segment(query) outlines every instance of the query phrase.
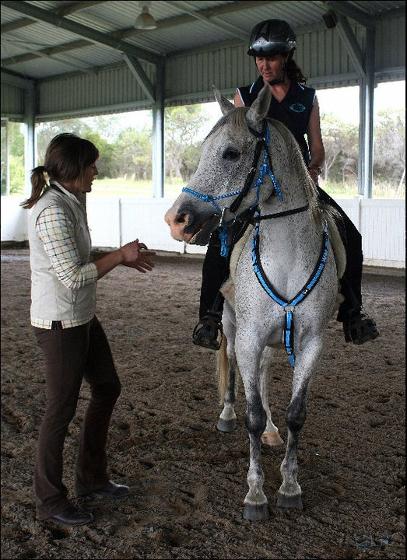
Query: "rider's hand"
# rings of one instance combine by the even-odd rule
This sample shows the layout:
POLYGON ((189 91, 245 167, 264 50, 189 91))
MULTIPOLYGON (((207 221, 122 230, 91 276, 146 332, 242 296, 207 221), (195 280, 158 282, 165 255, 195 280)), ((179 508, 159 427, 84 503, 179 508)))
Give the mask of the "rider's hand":
POLYGON ((321 170, 319 167, 315 166, 310 166, 308 169, 308 171, 315 184, 318 185, 318 179, 321 172, 321 170))

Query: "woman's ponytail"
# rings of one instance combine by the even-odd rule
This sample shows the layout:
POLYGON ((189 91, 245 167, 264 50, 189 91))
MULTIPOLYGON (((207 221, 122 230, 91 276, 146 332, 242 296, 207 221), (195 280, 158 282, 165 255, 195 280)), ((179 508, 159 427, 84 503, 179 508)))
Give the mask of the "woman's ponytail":
POLYGON ((32 190, 31 195, 28 199, 21 203, 21 206, 26 209, 31 208, 40 198, 47 183, 44 174, 46 170, 44 166, 38 166, 31 171, 31 178, 32 190))
POLYGON ((95 163, 99 156, 99 152, 94 144, 71 133, 61 133, 53 138, 47 148, 44 159, 44 165, 36 167, 32 170, 31 175, 32 192, 30 197, 21 204, 22 207, 28 209, 33 207, 38 201, 43 194, 47 181, 45 174, 49 180, 58 181, 61 185, 77 180, 81 180, 87 167, 95 163))

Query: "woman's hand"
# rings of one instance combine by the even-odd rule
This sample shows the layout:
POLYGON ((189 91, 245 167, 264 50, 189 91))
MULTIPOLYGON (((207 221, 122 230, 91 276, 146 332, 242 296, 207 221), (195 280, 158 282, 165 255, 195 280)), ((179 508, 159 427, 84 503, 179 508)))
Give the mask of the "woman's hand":
POLYGON ((154 266, 151 258, 156 254, 154 251, 150 251, 144 243, 140 243, 138 239, 121 247, 120 251, 122 255, 122 264, 129 267, 134 268, 143 273, 151 271, 154 266))

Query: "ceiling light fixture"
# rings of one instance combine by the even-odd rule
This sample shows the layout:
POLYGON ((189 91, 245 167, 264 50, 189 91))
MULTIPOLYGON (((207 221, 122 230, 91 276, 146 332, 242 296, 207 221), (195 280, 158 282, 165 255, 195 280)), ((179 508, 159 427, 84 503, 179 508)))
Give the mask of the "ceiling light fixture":
POLYGON ((142 11, 136 19, 134 27, 141 30, 152 30, 157 28, 157 24, 155 20, 149 12, 149 7, 151 2, 139 2, 141 7, 142 11))

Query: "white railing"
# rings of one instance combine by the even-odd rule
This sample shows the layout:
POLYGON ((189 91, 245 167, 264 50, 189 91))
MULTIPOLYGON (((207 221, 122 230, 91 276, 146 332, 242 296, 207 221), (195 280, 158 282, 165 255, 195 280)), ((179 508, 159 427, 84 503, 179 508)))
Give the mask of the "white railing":
MULTIPOLYGON (((88 220, 94 247, 117 247, 131 240, 138 238, 152 249, 182 253, 205 253, 206 247, 189 246, 174 240, 170 237, 168 228, 163 221, 164 214, 173 202, 169 199, 160 199, 125 197, 95 197, 89 196, 87 202, 88 220)), ((364 264, 369 265, 388 267, 405 268, 405 200, 365 199, 338 199, 337 201, 362 233, 363 242, 364 264)), ((22 198, 11 196, 1 198, 1 241, 27 241, 27 212, 19 206, 22 198)))

